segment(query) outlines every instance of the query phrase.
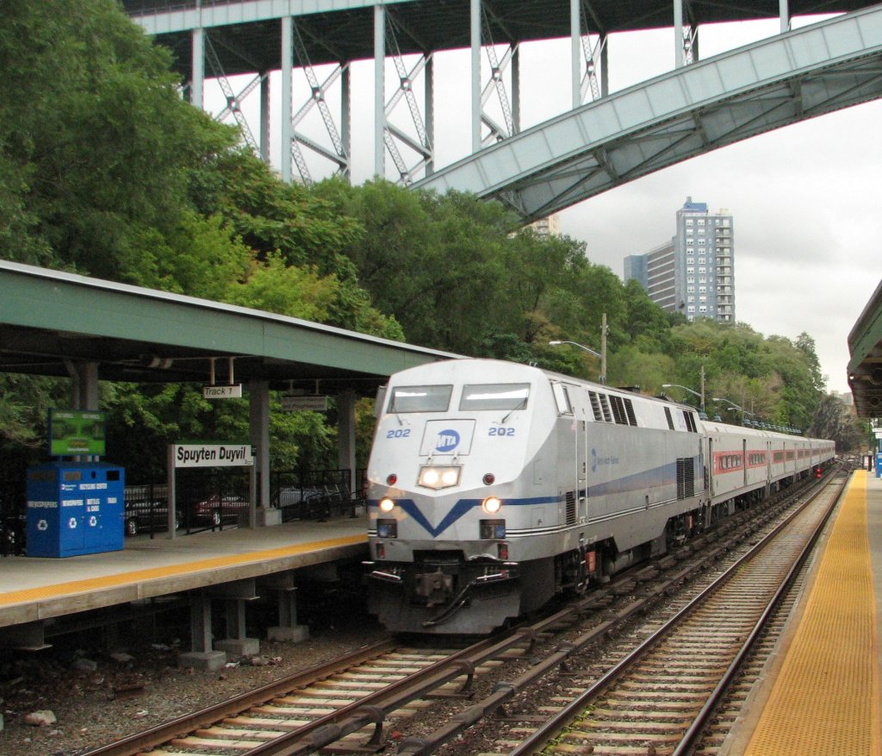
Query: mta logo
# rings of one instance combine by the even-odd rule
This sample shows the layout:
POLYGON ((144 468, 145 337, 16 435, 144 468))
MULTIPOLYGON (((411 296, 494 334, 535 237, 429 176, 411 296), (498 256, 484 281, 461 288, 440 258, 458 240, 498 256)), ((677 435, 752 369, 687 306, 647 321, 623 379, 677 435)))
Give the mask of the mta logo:
POLYGON ((452 429, 446 429, 439 432, 435 448, 437 452, 444 453, 453 451, 459 445, 461 438, 459 433, 452 429))

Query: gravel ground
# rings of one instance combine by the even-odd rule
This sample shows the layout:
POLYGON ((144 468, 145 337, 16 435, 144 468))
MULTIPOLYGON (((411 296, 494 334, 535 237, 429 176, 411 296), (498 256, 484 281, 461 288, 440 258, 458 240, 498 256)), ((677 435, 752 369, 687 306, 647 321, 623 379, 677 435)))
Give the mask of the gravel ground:
POLYGON ((133 646, 110 653, 61 646, 31 655, 7 655, 0 658, 0 709, 3 719, 0 746, 1 756, 78 756, 94 748, 262 685, 280 677, 327 662, 344 653, 382 638, 382 629, 366 617, 342 626, 330 620, 309 625, 311 637, 300 643, 261 642, 260 655, 252 659, 235 660, 214 673, 179 667, 177 643, 133 646), (28 724, 37 712, 51 712, 56 721, 43 724, 28 724))

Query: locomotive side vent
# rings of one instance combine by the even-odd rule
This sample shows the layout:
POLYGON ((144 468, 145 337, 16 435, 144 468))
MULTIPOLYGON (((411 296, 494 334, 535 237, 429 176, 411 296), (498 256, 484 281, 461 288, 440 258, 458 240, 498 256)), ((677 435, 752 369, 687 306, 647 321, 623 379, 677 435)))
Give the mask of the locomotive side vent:
POLYGON ((694 482, 694 458, 682 458, 677 460, 676 466, 677 470, 677 497, 679 501, 694 496, 695 489, 694 482))
POLYGON ((576 520, 576 503, 575 492, 569 490, 566 494, 566 524, 569 525, 575 524, 576 520))

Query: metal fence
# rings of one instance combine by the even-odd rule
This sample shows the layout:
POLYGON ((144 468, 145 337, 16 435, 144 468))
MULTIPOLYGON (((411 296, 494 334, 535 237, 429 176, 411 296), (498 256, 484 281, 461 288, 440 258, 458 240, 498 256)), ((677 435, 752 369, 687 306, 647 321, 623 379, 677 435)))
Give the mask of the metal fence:
MULTIPOLYGON (((182 532, 191 533, 211 529, 223 529, 247 524, 250 510, 250 471, 237 468, 197 469, 177 471, 175 527, 182 532)), ((351 484, 350 470, 329 469, 302 471, 272 471, 270 478, 270 507, 282 510, 282 522, 320 520, 334 517, 357 516, 364 512, 364 470, 357 471, 355 485, 351 484)), ((168 488, 166 483, 158 484, 128 485, 125 489, 125 533, 130 536, 167 531, 168 525, 168 488)))

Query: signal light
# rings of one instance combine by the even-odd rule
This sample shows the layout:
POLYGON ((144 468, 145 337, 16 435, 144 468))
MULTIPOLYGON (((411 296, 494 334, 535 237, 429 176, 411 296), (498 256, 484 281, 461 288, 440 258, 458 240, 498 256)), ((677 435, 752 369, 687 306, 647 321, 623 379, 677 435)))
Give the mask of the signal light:
POLYGON ((485 499, 482 504, 483 510, 489 514, 496 514, 501 508, 502 503, 500 499, 494 496, 490 496, 485 499))
POLYGON ((492 473, 486 473, 483 477, 483 483, 488 486, 493 484, 495 481, 495 475, 492 473))
POLYGON ((392 473, 387 476, 386 481, 388 486, 394 486, 397 482, 397 475, 393 473, 392 473))
POLYGON ((395 503, 392 499, 387 497, 382 499, 379 503, 379 508, 384 512, 390 512, 394 509, 395 503))

